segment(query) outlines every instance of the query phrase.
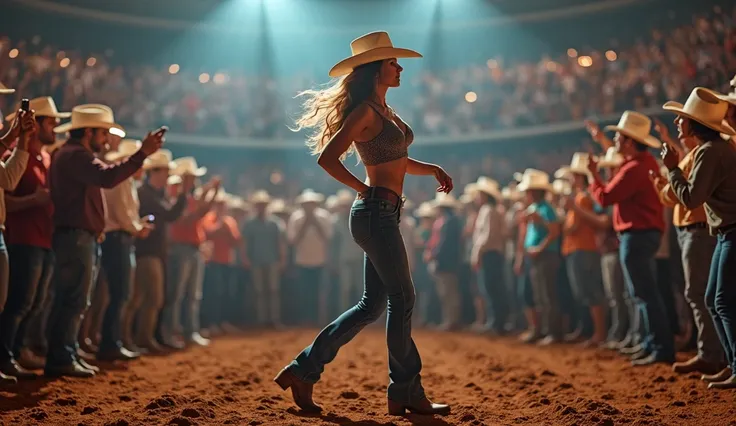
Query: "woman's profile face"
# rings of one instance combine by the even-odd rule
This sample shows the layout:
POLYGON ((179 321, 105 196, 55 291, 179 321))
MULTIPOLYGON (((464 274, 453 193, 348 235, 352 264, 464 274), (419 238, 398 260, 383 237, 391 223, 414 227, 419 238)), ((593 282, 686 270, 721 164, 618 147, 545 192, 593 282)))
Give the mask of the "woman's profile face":
POLYGON ((378 84, 384 85, 390 87, 400 87, 400 75, 403 69, 398 63, 397 59, 392 58, 390 59, 384 60, 380 69, 378 79, 378 84))

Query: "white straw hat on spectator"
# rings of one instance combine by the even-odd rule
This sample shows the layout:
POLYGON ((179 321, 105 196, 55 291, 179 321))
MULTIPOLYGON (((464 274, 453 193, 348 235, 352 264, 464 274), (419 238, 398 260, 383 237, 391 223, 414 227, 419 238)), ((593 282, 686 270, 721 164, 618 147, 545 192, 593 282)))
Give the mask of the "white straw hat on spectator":
POLYGON ((539 190, 543 190, 547 191, 552 189, 549 179, 549 175, 547 173, 534 169, 527 169, 523 174, 520 182, 517 187, 518 191, 539 190))
POLYGON ((572 192, 572 188, 570 182, 566 180, 558 179, 552 183, 552 192, 558 195, 570 195, 572 192))
POLYGON ((618 124, 607 126, 603 130, 618 132, 633 139, 638 142, 652 148, 661 148, 662 144, 658 139, 651 135, 652 121, 648 116, 634 111, 625 111, 622 115, 618 124))
POLYGON ((247 211, 249 206, 247 202, 241 197, 237 196, 231 196, 228 202, 228 208, 232 210, 247 211))
POLYGON ((502 197, 507 200, 516 201, 520 199, 521 199, 521 194, 519 190, 508 188, 510 187, 506 187, 502 189, 502 197))
POLYGON ((147 157, 144 161, 143 166, 143 170, 148 170, 158 168, 169 168, 169 170, 174 170, 177 166, 177 164, 171 160, 173 160, 173 155, 171 151, 166 149, 161 149, 147 157))
POLYGON ((185 157, 179 158, 175 160, 176 168, 173 174, 182 175, 190 175, 198 177, 204 176, 207 172, 207 168, 203 166, 204 167, 199 167, 195 157, 189 156, 185 157))
POLYGON ((691 119, 705 126, 722 134, 733 136, 736 132, 731 126, 724 122, 728 109, 728 103, 717 96, 711 91, 702 87, 698 87, 693 90, 684 105, 674 101, 669 101, 663 105, 663 109, 674 113, 679 116, 691 119))
POLYGON ((267 191, 263 190, 259 190, 254 193, 250 198, 251 203, 254 204, 268 204, 271 202, 271 198, 267 191))
POLYGON ((297 204, 312 203, 322 203, 325 199, 324 195, 316 192, 311 189, 306 189, 297 197, 295 201, 297 204))
POLYGON ((430 218, 435 216, 435 210, 433 204, 430 202, 422 202, 418 208, 415 212, 415 215, 420 218, 430 218))
POLYGON ((129 157, 136 153, 140 148, 142 144, 140 140, 126 139, 121 141, 118 147, 118 150, 109 152, 105 155, 105 159, 110 162, 115 162, 129 157))
POLYGON ((463 193, 466 194, 473 194, 478 191, 478 190, 477 186, 475 182, 473 182, 466 185, 465 185, 463 193))
POLYGON ((352 55, 333 66, 329 72, 329 77, 338 77, 349 74, 357 67, 373 62, 393 58, 422 58, 421 54, 415 51, 408 49, 394 47, 392 42, 387 32, 379 31, 366 34, 352 41, 350 46, 352 55))
POLYGON ((480 176, 474 185, 477 191, 481 192, 493 197, 499 201, 503 199, 500 188, 498 182, 490 178, 484 176, 480 176))
POLYGON ((444 193, 440 192, 441 193, 437 193, 435 198, 432 203, 437 207, 457 207, 462 204, 451 194, 444 193))
POLYGON ((466 205, 472 204, 474 202, 474 198, 473 194, 465 193, 460 196, 458 200, 460 204, 465 206, 466 205))
POLYGON ((178 185, 182 183, 182 179, 181 176, 175 175, 170 175, 167 180, 167 185, 173 186, 174 185, 178 185))
POLYGON ((325 207, 329 210, 335 209, 338 203, 338 197, 335 195, 331 195, 326 198, 325 205, 325 207))
POLYGON ((618 167, 622 165, 624 161, 624 157, 618 153, 615 147, 609 147, 606 152, 604 156, 600 157, 598 164, 599 168, 607 168, 618 167))
MULTIPOLYGON (((59 112, 53 98, 46 96, 48 97, 42 97, 31 99, 29 103, 30 110, 34 111, 34 115, 37 117, 49 117, 63 119, 71 117, 71 113, 67 112, 59 112)), ((14 121, 17 112, 13 112, 4 118, 8 121, 14 121)), ((20 103, 15 107, 15 111, 20 109, 20 103)))
MULTIPOLYGON (((590 159, 590 154, 583 152, 577 152, 573 154, 573 156, 570 165, 567 169, 570 173, 589 176, 590 172, 587 166, 590 159)), ((559 178, 557 175, 554 176, 559 178)))
POLYGON ((71 114, 71 121, 61 125, 53 129, 55 133, 65 133, 74 130, 88 128, 96 128, 105 129, 119 135, 125 136, 125 131, 123 127, 115 122, 113 113, 111 109, 102 105, 88 104, 74 107, 71 114))
POLYGON ((1 83, 0 84, 0 94, 11 94, 15 93, 15 89, 12 89, 8 88, 1 83))
POLYGON ((516 171, 513 175, 513 179, 518 183, 521 182, 521 181, 523 177, 523 173, 517 172, 516 171))
POLYGON ((267 210, 269 213, 274 214, 290 213, 291 209, 287 205, 283 199, 277 198, 271 201, 267 210))
POLYGON ((355 198, 354 192, 346 189, 339 189, 335 195, 337 204, 335 206, 346 206, 350 205, 354 202, 355 198))

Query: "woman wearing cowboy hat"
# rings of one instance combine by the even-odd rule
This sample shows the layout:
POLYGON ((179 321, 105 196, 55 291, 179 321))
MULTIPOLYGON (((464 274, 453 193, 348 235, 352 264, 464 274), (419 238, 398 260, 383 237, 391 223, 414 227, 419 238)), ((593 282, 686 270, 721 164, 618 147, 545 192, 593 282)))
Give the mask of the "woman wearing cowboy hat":
POLYGON ((360 330, 380 317, 385 308, 387 298, 390 307, 387 324, 387 341, 390 354, 388 400, 390 414, 402 414, 407 410, 429 414, 449 412, 449 406, 432 403, 425 395, 420 380, 421 360, 411 336, 411 315, 414 303, 414 291, 404 246, 398 224, 402 200, 403 183, 406 174, 435 176, 439 183, 438 192, 452 191, 452 180, 441 167, 408 158, 408 147, 414 139, 412 129, 385 103, 387 89, 399 86, 402 68, 396 59, 422 57, 418 52, 393 47, 391 40, 386 32, 373 32, 351 42, 352 56, 340 62, 330 70, 330 77, 341 77, 330 87, 321 91, 310 90, 301 94, 306 98, 304 115, 297 121, 297 129, 314 129, 306 144, 319 156, 318 164, 338 181, 359 193, 352 209, 350 222, 353 238, 366 253, 364 295, 361 301, 323 330, 312 344, 275 378, 276 382, 284 389, 291 387, 295 401, 301 408, 311 411, 322 410, 312 400, 312 389, 324 368, 335 356, 340 347, 352 339, 360 330), (356 151, 365 166, 367 178, 363 183, 342 164, 341 158, 356 151))
POLYGON ((662 153, 664 164, 669 171, 668 177, 672 188, 679 202, 688 209, 693 209, 703 204, 711 234, 717 235, 717 243, 712 259, 708 283, 705 293, 705 304, 710 313, 730 367, 717 374, 703 377, 709 383, 709 388, 724 389, 736 389, 736 288, 732 285, 736 274, 732 266, 736 264, 736 251, 734 247, 736 240, 736 153, 734 146, 722 138, 722 134, 732 136, 736 134, 736 130, 723 122, 729 107, 727 103, 706 89, 696 87, 684 105, 674 102, 667 102, 663 108, 676 114, 679 139, 694 138, 699 141, 700 146, 694 157, 691 171, 687 179, 679 166, 679 156, 666 145, 662 153))

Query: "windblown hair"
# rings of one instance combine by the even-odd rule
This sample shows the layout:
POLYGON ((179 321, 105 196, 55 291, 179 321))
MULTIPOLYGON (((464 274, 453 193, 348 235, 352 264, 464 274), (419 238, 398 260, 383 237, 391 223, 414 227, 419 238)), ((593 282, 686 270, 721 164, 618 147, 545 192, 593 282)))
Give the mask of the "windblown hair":
MULTIPOLYGON (((301 92, 296 96, 305 98, 303 105, 304 112, 295 122, 296 126, 292 130, 296 132, 305 129, 311 130, 306 142, 313 156, 321 154, 329 140, 340 130, 349 114, 358 106, 365 101, 370 99, 374 93, 376 81, 383 61, 375 61, 355 68, 351 73, 334 81, 320 90, 312 89, 301 92)), ((355 153, 354 143, 342 156, 343 161, 350 154, 355 153)))

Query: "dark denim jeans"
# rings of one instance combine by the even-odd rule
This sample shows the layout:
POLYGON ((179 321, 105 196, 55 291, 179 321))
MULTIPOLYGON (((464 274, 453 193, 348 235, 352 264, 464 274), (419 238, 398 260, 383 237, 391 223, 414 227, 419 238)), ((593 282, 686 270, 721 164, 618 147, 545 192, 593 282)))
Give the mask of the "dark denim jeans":
POLYGON ((136 263, 134 251, 134 236, 124 231, 108 232, 102 246, 102 252, 101 265, 106 277, 108 286, 109 302, 105 311, 103 319, 100 347, 101 352, 112 350, 122 347, 122 321, 123 311, 126 307, 130 299, 133 283, 133 273, 136 263))
POLYGON ((734 283, 736 279, 736 231, 732 231, 726 234, 718 236, 718 241, 712 259, 708 284, 705 295, 705 303, 713 320, 715 328, 724 350, 728 362, 734 372, 736 372, 736 287, 734 283))
POLYGON ((185 244, 173 244, 170 248, 166 268, 166 292, 165 303, 161 315, 161 335, 165 343, 170 343, 174 336, 181 332, 187 338, 200 331, 200 308, 202 297, 202 290, 204 278, 204 260, 198 247, 185 244))
POLYGON ((100 254, 100 248, 95 235, 85 230, 64 228, 55 232, 53 242, 53 249, 56 255, 56 268, 52 282, 53 300, 47 328, 48 351, 46 366, 64 366, 70 364, 75 360, 78 347, 77 339, 83 316, 90 304, 90 297, 93 291, 97 273, 97 264, 100 254))
POLYGON ((203 286, 203 294, 201 310, 201 326, 205 328, 213 326, 218 326, 226 322, 232 322, 232 305, 236 297, 233 271, 230 265, 214 263, 208 263, 205 268, 205 278, 203 286))
POLYGON ((481 256, 481 269, 478 278, 478 285, 480 294, 484 297, 486 312, 486 322, 489 327, 497 332, 504 333, 507 318, 509 313, 508 300, 508 296, 506 292, 506 284, 504 278, 504 259, 502 253, 495 251, 486 251, 481 256))
POLYGON ((667 314, 662 296, 657 284, 657 279, 655 255, 660 245, 661 232, 653 230, 623 232, 620 236, 620 257, 625 280, 638 307, 641 322, 640 327, 643 332, 642 344, 646 350, 664 358, 674 358, 675 351, 674 342, 674 335, 667 314))
POLYGON ((0 362, 7 361, 17 355, 23 344, 27 324, 29 319, 39 312, 45 301, 53 270, 54 258, 52 250, 26 245, 8 245, 10 264, 8 298, 5 309, 0 316, 0 362))
POLYGON ((379 318, 385 309, 388 299, 387 336, 390 381, 387 391, 389 399, 402 403, 409 403, 424 395, 420 375, 422 364, 417 348, 411 336, 411 320, 415 298, 415 293, 403 240, 399 228, 400 206, 381 199, 356 200, 351 210, 350 229, 354 240, 365 251, 364 272, 364 293, 358 304, 344 313, 321 331, 313 343, 300 353, 292 364, 294 374, 306 382, 317 383, 325 365, 333 360, 341 346, 345 345, 367 325, 379 318))

